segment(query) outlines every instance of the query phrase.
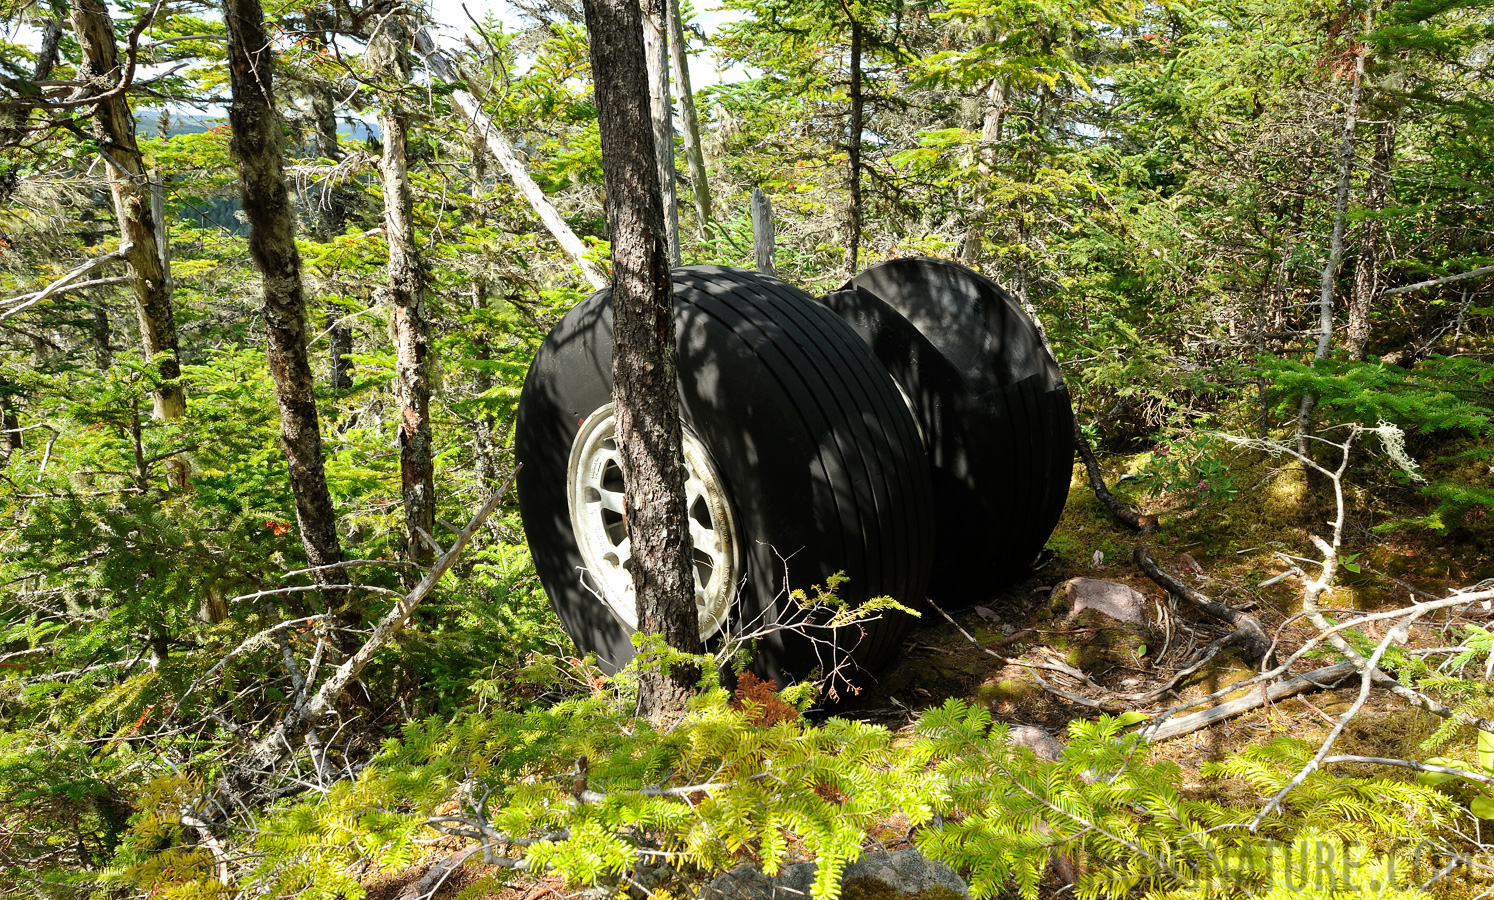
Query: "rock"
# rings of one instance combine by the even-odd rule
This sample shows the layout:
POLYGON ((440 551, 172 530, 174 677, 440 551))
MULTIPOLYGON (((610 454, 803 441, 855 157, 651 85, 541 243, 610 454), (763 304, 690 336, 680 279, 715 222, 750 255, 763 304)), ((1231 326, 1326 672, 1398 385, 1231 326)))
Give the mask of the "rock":
POLYGON ((1068 612, 1063 621, 1064 626, 1071 625, 1086 611, 1093 611, 1122 624, 1145 628, 1148 624, 1146 597, 1127 585, 1093 578, 1080 577, 1068 580, 1061 586, 1068 606, 1068 612))
POLYGON ((1064 749, 1064 745, 1055 737, 1042 729, 1033 726, 1013 725, 1008 728, 1009 741, 1015 746, 1025 747, 1033 752, 1038 758, 1049 761, 1057 761, 1064 749))
POLYGON ((737 897, 743 900, 774 900, 775 894, 774 881, 750 863, 744 863, 716 878, 708 885, 702 895, 702 900, 732 900, 737 897))
MULTIPOLYGON (((943 887, 960 897, 968 897, 968 887, 953 870, 941 863, 930 861, 915 849, 869 852, 845 868, 841 883, 862 879, 869 879, 884 884, 900 894, 911 895, 937 887, 943 887)), ((702 893, 701 900, 801 900, 808 897, 817 872, 817 863, 810 862, 784 866, 777 877, 771 879, 750 863, 741 865, 714 879, 702 893)))

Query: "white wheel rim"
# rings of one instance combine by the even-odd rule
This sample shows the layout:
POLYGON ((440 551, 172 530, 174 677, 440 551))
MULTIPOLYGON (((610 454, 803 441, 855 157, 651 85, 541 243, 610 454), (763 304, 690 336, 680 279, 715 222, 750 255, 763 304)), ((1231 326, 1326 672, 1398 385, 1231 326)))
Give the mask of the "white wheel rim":
MULTIPOLYGON (((607 403, 585 419, 574 442, 568 463, 567 491, 571 523, 590 584, 610 610, 628 629, 637 630, 636 592, 631 573, 631 546, 626 534, 624 492, 612 405, 607 403)), ((735 523, 719 479, 702 446, 686 428, 683 438, 687 519, 694 563, 695 597, 701 637, 706 640, 721 630, 733 603, 738 566, 735 523)))

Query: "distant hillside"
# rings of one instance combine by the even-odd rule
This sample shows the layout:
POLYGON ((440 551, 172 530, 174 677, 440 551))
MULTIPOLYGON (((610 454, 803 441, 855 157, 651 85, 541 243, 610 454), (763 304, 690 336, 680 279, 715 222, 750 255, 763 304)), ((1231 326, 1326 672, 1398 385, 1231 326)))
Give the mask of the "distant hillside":
MULTIPOLYGON (((169 111, 168 136, 201 133, 226 122, 226 111, 221 115, 203 114, 179 111, 169 111)), ((341 117, 338 126, 339 135, 345 139, 366 140, 371 137, 378 138, 380 134, 377 123, 341 117)), ((153 109, 139 111, 136 116, 137 132, 142 135, 156 135, 161 111, 153 109)))

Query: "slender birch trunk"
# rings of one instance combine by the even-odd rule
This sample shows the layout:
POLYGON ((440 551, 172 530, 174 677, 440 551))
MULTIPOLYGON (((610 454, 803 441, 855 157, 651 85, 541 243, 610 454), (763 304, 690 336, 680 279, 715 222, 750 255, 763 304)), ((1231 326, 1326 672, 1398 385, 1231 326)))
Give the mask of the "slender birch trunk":
MULTIPOLYGON (((139 324, 143 353, 157 359, 158 375, 164 382, 154 397, 154 418, 161 420, 179 419, 185 412, 185 394, 179 382, 180 372, 177 332, 171 303, 172 285, 168 274, 164 230, 153 207, 151 182, 136 141, 134 119, 124 92, 104 98, 92 106, 92 131, 100 147, 122 240, 129 248, 125 258, 139 324)), ((85 83, 84 96, 106 93, 119 85, 124 74, 110 16, 100 0, 71 0, 71 18, 82 53, 82 65, 77 78, 85 83)), ((184 466, 173 470, 172 480, 179 484, 185 481, 184 466)))
POLYGON ((688 65, 688 49, 680 12, 679 0, 667 0, 666 9, 669 18, 670 42, 675 73, 675 83, 680 104, 682 130, 699 232, 702 239, 708 238, 713 215, 710 189, 697 113, 688 65))
MULTIPOLYGON (((1338 152, 1339 172, 1336 189, 1335 209, 1328 255, 1321 273, 1320 283, 1318 340, 1312 361, 1314 367, 1328 356, 1332 343, 1334 320, 1334 292, 1343 257, 1349 198, 1356 157, 1355 143, 1362 82, 1365 69, 1366 49, 1362 46, 1357 55, 1338 152)), ((1318 398, 1312 392, 1303 395, 1299 411, 1296 442, 1298 454, 1310 456, 1314 413, 1318 398)))
POLYGON ((672 265, 681 265, 678 219, 678 205, 674 164, 674 140, 667 32, 668 0, 643 0, 643 23, 644 49, 647 71, 651 124, 666 233, 668 255, 672 265))
MULTIPOLYGON (((430 419, 429 330, 425 308, 425 292, 413 218, 413 194, 407 159, 408 123, 398 108, 399 98, 394 91, 381 91, 378 119, 384 143, 380 168, 384 197, 384 225, 388 249, 387 284, 381 291, 391 306, 396 356, 396 391, 400 408, 400 441, 401 485, 406 527, 406 552, 413 561, 426 565, 433 557, 433 549, 420 534, 433 535, 435 507, 430 419)), ((406 26, 396 16, 387 20, 385 76, 396 86, 410 83, 406 26)))

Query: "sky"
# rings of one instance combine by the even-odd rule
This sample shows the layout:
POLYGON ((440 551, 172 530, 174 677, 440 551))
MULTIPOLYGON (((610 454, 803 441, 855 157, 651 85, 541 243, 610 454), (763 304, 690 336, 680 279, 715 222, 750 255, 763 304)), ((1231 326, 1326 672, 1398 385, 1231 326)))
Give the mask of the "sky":
MULTIPOLYGON (((464 3, 474 19, 482 21, 489 12, 505 24, 506 30, 517 30, 522 26, 519 17, 505 0, 428 0, 433 18, 443 31, 447 46, 455 47, 463 36, 471 31, 472 24, 463 8, 464 3)), ((747 78, 746 71, 738 67, 731 67, 723 71, 708 47, 704 52, 693 54, 689 63, 692 89, 697 90, 709 85, 747 78)), ((696 11, 694 22, 710 35, 721 25, 740 17, 739 13, 717 9, 706 0, 696 11)), ((40 32, 15 20, 5 35, 6 39, 35 48, 40 44, 40 32)))
MULTIPOLYGON (((518 30, 521 26, 519 18, 513 9, 503 0, 428 0, 433 19, 441 26, 447 39, 447 46, 454 46, 460 37, 471 30, 471 21, 463 10, 463 3, 476 21, 483 21, 485 15, 491 13, 505 25, 505 30, 518 30)), ((709 85, 746 78, 745 72, 736 66, 722 72, 708 47, 704 52, 692 55, 689 64, 692 89, 697 91, 709 85)), ((710 36, 719 26, 740 17, 740 12, 719 10, 707 0, 698 7, 693 21, 710 36)))

